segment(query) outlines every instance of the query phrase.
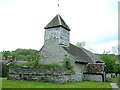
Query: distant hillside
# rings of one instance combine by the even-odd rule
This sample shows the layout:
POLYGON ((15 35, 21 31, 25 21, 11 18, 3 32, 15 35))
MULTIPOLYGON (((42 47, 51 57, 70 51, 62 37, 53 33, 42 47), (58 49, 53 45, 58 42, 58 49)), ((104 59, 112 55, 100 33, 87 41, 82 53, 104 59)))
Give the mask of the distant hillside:
POLYGON ((25 61, 33 61, 37 59, 38 61, 39 59, 39 51, 38 50, 30 49, 17 49, 14 51, 5 51, 4 50, 3 55, 5 58, 6 60, 10 54, 11 55, 13 60, 16 58, 16 60, 18 60, 22 61, 20 60, 25 61))

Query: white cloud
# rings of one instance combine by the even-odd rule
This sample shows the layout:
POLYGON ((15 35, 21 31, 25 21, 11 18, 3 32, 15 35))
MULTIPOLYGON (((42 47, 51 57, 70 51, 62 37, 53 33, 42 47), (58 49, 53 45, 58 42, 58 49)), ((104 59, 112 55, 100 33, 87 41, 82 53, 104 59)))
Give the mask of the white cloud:
POLYGON ((112 47, 116 47, 118 44, 118 40, 114 40, 116 41, 105 42, 105 43, 98 44, 88 45, 90 44, 86 45, 86 47, 85 48, 89 50, 92 48, 94 51, 92 52, 99 53, 104 53, 104 51, 108 51, 106 52, 110 51, 110 53, 114 53, 112 51, 112 47))

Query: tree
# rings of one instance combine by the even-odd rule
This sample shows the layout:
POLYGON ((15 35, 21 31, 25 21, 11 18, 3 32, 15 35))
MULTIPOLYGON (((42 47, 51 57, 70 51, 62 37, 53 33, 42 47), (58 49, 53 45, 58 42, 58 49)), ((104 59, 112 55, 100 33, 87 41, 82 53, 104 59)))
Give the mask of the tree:
POLYGON ((109 73, 119 73, 120 71, 120 64, 119 64, 115 61, 117 61, 117 55, 112 54, 108 54, 110 53, 105 51, 103 54, 99 54, 99 55, 104 62, 105 62, 106 66, 106 72, 109 73))
POLYGON ((17 49, 14 51, 5 51, 4 50, 3 55, 7 60, 8 55, 11 55, 13 60, 15 59, 16 56, 16 60, 22 60, 29 61, 33 61, 37 59, 38 61, 39 59, 39 52, 37 50, 29 49, 17 49))
POLYGON ((10 56, 10 51, 5 51, 4 50, 3 55, 5 57, 6 61, 9 54, 10 56))
POLYGON ((111 58, 112 57, 107 54, 103 54, 102 57, 102 61, 103 59, 106 65, 106 72, 110 73, 114 71, 114 67, 115 63, 114 62, 111 58))
POLYGON ((76 46, 80 48, 85 46, 87 44, 84 42, 78 42, 77 41, 76 46))
POLYGON ((33 61, 37 59, 35 58, 39 59, 39 52, 37 50, 29 49, 17 49, 16 51, 15 49, 16 55, 17 60, 22 60, 33 61))

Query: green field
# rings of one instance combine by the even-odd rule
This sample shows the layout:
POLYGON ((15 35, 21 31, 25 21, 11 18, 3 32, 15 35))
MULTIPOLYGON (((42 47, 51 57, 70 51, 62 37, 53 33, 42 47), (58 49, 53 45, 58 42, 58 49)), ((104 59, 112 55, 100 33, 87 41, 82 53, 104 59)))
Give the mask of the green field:
POLYGON ((2 88, 111 88, 110 84, 106 82, 93 82, 89 81, 77 82, 68 82, 63 84, 51 83, 43 82, 39 82, 25 81, 11 80, 7 80, 6 78, 2 78, 2 88))

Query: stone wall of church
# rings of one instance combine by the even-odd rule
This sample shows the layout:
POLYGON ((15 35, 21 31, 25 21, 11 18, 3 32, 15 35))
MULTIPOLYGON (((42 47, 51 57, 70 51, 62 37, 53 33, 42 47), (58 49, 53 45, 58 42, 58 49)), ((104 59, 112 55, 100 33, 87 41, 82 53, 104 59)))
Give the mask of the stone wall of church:
POLYGON ((85 66, 84 64, 79 64, 75 63, 74 66, 74 70, 77 74, 77 72, 81 73, 82 78, 83 77, 83 73, 85 66))
POLYGON ((40 51, 40 63, 43 64, 58 64, 62 65, 64 63, 65 55, 67 54, 63 48, 57 43, 57 40, 50 40, 49 42, 48 40, 48 44, 47 42, 42 49, 40 51))
POLYGON ((44 68, 34 67, 35 68, 31 67, 25 66, 27 67, 11 67, 9 70, 8 79, 11 80, 24 80, 35 81, 44 82, 42 81, 47 82, 54 82, 58 83, 71 82, 78 81, 82 81, 81 75, 80 73, 76 73, 72 71, 70 71, 66 69, 61 67, 62 68, 58 67, 54 68, 49 68, 51 67, 47 68, 43 67, 44 68))

